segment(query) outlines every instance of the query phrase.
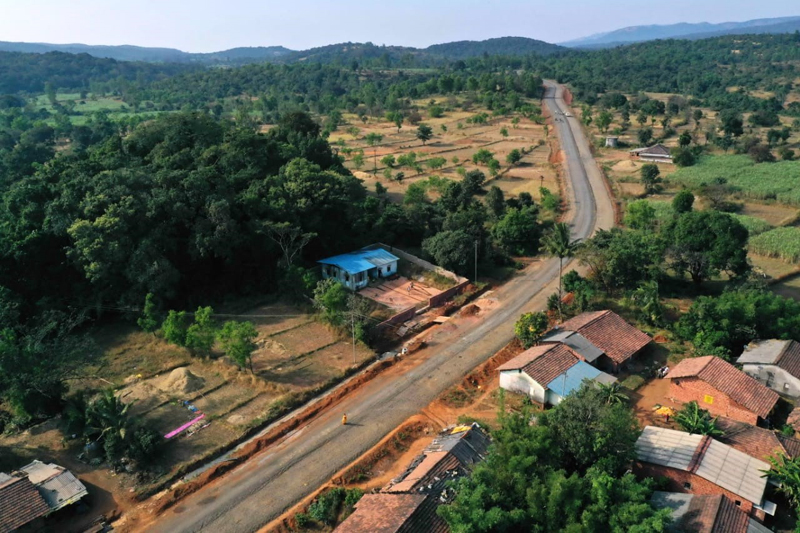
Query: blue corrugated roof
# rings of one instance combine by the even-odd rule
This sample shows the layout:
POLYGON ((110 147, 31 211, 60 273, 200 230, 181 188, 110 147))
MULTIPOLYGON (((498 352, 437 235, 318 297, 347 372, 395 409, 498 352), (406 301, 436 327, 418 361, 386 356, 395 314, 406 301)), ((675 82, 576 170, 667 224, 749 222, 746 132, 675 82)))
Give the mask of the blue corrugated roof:
POLYGON ((571 367, 565 372, 557 377, 547 384, 547 388, 562 397, 564 397, 580 387, 584 379, 588 379, 593 380, 602 373, 587 363, 579 360, 575 365, 571 367))
POLYGON ((317 263, 335 265, 351 274, 355 274, 386 265, 393 262, 398 261, 398 257, 381 248, 374 248, 343 254, 320 260, 317 263))

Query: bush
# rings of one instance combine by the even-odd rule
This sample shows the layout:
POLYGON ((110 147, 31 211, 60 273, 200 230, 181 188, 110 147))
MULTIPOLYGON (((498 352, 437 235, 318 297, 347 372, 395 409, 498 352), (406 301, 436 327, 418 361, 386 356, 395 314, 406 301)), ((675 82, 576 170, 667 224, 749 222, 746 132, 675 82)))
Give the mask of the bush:
POLYGON ((310 505, 308 513, 311 518, 326 525, 331 525, 335 524, 339 510, 346 496, 346 492, 344 488, 336 487, 319 496, 317 500, 310 505))
POLYGON ((305 528, 311 525, 312 520, 308 513, 296 513, 295 518, 296 525, 300 528, 305 528))

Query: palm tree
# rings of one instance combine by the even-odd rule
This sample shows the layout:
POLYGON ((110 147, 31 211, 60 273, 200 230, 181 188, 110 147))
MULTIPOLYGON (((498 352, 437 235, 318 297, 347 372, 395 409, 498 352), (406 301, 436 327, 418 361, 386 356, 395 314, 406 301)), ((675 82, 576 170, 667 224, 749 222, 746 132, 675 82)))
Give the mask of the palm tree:
POLYGON ((623 392, 621 386, 617 381, 612 383, 598 383, 598 388, 601 393, 601 398, 604 398, 605 404, 623 404, 630 398, 623 392))
POLYGON ((563 263, 564 258, 572 257, 577 247, 578 241, 571 240, 569 224, 563 223, 556 223, 551 231, 543 240, 543 244, 546 251, 551 255, 559 258, 559 289, 558 293, 559 297, 558 307, 559 313, 559 317, 563 320, 561 305, 562 307, 562 285, 563 263))
POLYGON ((131 404, 126 404, 119 399, 112 389, 107 389, 88 406, 86 416, 86 435, 97 436, 96 440, 106 439, 110 434, 124 441, 130 422, 127 412, 131 404))
POLYGON ((724 436, 724 432, 717 427, 717 417, 712 419, 708 411, 700 408, 695 400, 686 404, 675 416, 675 420, 683 429, 691 434, 699 434, 714 437, 724 436))
POLYGON ((792 504, 796 508, 800 507, 800 457, 790 458, 781 453, 776 457, 769 457, 768 460, 772 468, 765 471, 762 477, 769 477, 780 483, 778 490, 782 492, 792 504))

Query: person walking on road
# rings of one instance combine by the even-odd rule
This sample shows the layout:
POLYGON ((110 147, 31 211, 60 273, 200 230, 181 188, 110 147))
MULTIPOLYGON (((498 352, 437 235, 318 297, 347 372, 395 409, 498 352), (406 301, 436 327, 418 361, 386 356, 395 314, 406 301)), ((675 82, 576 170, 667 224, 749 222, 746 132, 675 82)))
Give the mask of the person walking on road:
POLYGON ((342 417, 342 425, 347 425, 347 416, 345 412, 342 417))

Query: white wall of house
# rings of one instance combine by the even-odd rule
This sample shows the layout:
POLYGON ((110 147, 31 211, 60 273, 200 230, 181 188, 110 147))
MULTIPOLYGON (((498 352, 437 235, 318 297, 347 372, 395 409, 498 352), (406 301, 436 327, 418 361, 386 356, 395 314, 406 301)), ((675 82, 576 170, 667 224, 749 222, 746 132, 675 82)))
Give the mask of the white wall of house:
POLYGON ((391 276, 397 272, 398 262, 394 261, 390 263, 379 268, 378 276, 382 278, 391 276))
POLYGON ((753 377, 773 390, 779 393, 795 398, 800 397, 800 380, 776 365, 752 363, 747 363, 742 366, 744 372, 753 377))
POLYGON ((334 278, 351 290, 355 291, 368 285, 369 279, 367 272, 363 272, 353 275, 350 274, 336 266, 332 265, 322 265, 322 273, 323 279, 334 278))
POLYGON ((500 387, 506 390, 518 392, 526 394, 539 403, 545 403, 546 396, 544 387, 536 382, 529 376, 523 372, 516 370, 505 370, 500 372, 500 387))

